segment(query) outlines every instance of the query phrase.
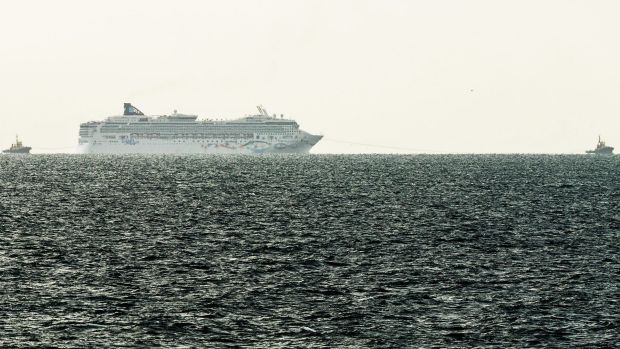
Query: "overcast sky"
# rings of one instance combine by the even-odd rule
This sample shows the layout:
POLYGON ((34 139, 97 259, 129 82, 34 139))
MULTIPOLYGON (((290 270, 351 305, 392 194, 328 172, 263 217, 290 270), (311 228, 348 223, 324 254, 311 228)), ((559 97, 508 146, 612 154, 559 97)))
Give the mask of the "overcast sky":
POLYGON ((462 153, 578 153, 593 147, 599 134, 620 149, 620 1, 614 0, 244 0, 192 1, 118 0, 94 1, 18 1, 0 2, 0 148, 8 148, 17 132, 35 152, 70 152, 77 144, 79 123, 122 113, 122 102, 131 102, 147 114, 165 114, 175 109, 204 118, 235 118, 255 111, 256 104, 263 104, 270 113, 282 113, 297 120, 303 129, 326 136, 312 151, 316 153, 405 152, 462 153))

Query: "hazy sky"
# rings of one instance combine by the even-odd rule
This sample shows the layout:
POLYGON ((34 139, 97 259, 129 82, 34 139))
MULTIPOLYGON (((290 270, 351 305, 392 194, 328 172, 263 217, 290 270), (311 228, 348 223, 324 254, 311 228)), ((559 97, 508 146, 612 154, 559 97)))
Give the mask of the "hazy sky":
POLYGON ((8 147, 17 132, 35 152, 68 152, 77 144, 79 123, 122 113, 122 102, 131 102, 147 114, 164 114, 176 109, 203 117, 233 118, 254 112, 256 104, 262 104, 272 113, 283 113, 296 119, 305 130, 326 135, 312 151, 316 153, 353 152, 490 152, 579 153, 594 146, 599 133, 611 144, 620 149, 620 1, 614 0, 289 0, 163 1, 145 0, 67 1, 21 1, 0 2, 0 148, 8 147), (393 148, 349 144, 344 142, 389 146, 393 148))

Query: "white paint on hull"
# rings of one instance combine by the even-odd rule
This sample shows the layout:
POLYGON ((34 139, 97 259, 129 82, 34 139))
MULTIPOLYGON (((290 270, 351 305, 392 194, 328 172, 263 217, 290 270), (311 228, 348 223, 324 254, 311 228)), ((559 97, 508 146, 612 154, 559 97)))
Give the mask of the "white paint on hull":
POLYGON ((199 143, 162 143, 140 144, 124 144, 97 143, 93 144, 82 144, 78 146, 78 153, 85 154, 252 154, 275 153, 308 153, 312 146, 308 144, 298 144, 294 146, 280 147, 273 146, 261 147, 229 147, 225 145, 207 145, 199 143))

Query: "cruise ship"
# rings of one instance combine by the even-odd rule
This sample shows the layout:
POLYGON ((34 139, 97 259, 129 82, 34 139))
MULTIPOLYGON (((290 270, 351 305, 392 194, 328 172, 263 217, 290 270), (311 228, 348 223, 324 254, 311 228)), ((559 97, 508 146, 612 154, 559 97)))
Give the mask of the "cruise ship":
POLYGON ((148 116, 129 103, 125 103, 123 115, 109 117, 102 121, 92 121, 80 124, 78 152, 89 154, 251 154, 274 153, 306 153, 322 139, 323 135, 314 135, 300 129, 298 124, 293 120, 269 114, 263 106, 258 106, 258 114, 250 115, 235 120, 198 120, 197 115, 178 114, 176 110, 170 115, 148 116))

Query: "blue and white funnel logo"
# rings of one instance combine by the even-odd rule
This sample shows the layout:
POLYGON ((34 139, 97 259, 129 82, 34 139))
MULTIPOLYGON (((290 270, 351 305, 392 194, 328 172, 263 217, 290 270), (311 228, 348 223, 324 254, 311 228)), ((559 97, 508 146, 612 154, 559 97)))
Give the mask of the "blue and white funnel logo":
POLYGON ((144 115, 140 110, 133 106, 129 103, 124 103, 124 114, 122 115, 144 115))

